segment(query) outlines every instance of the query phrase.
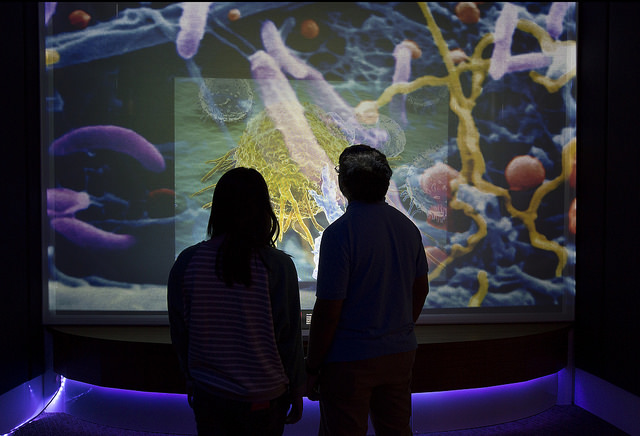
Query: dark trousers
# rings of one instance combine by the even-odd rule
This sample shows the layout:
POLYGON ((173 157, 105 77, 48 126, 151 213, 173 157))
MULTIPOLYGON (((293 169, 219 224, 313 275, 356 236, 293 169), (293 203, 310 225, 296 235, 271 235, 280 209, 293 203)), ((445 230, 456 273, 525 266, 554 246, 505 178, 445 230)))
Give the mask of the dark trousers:
POLYGON ((415 358, 415 350, 353 362, 334 362, 323 365, 319 383, 321 420, 319 432, 319 436, 365 436, 367 432, 369 414, 377 436, 411 436, 411 384, 412 370, 415 358))
POLYGON ((217 397, 197 388, 193 395, 192 404, 199 436, 280 436, 284 433, 285 420, 290 404, 287 394, 270 401, 255 403, 233 400, 217 397))

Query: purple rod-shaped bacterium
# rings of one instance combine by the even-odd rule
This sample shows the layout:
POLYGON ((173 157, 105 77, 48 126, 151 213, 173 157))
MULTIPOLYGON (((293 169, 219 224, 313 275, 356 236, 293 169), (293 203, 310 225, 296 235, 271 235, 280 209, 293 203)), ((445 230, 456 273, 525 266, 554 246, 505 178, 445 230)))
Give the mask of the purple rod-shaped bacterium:
POLYGON ((278 67, 296 79, 305 80, 313 80, 309 90, 312 93, 317 104, 327 112, 333 112, 339 115, 343 120, 355 120, 355 114, 353 108, 347 104, 325 80, 320 72, 307 65, 301 60, 294 56, 282 41, 279 33, 274 23, 266 20, 263 24, 261 34, 263 44, 267 52, 275 61, 278 67))
POLYGON ((162 172, 165 168, 165 160, 157 148, 143 137, 132 130, 112 125, 100 125, 98 126, 89 126, 76 129, 55 140, 50 146, 49 151, 50 155, 64 155, 76 152, 98 149, 108 149, 129 155, 136 159, 146 168, 155 172, 162 172))
POLYGON ((518 12, 515 6, 507 3, 504 7, 496 22, 494 34, 494 47, 489 70, 489 73, 494 80, 500 79, 507 72, 508 62, 511 52, 511 39, 517 25, 518 16, 518 12))
POLYGON ((57 5, 57 2, 45 2, 44 5, 44 11, 45 27, 49 22, 51 18, 55 13, 57 5))
POLYGON ((324 150, 319 145, 304 115, 304 110, 288 81, 272 57, 264 51, 258 51, 249 57, 252 75, 258 84, 260 93, 264 102, 268 116, 273 122, 277 130, 281 132, 285 144, 291 157, 298 165, 304 175, 316 184, 321 185, 321 171, 323 166, 334 166, 324 150))
POLYGON ((78 211, 83 210, 88 208, 91 202, 90 195, 86 192, 78 192, 65 188, 53 188, 51 189, 47 189, 47 213, 49 217, 69 216, 78 211))
POLYGON ((262 24, 261 31, 262 42, 266 52, 276 60, 281 69, 285 71, 296 79, 305 79, 309 74, 309 68, 304 62, 293 55, 281 39, 280 34, 272 21, 267 20, 262 24))
POLYGON ((353 131, 357 142, 364 142, 374 147, 379 147, 388 140, 388 133, 382 129, 364 129, 357 119, 353 108, 345 102, 330 84, 326 81, 321 73, 293 55, 283 41, 274 23, 266 20, 261 27, 261 37, 266 51, 275 61, 278 67, 296 79, 309 81, 308 91, 316 104, 328 113, 334 113, 338 115, 334 119, 343 123, 340 127, 343 131, 353 131))
POLYGON ((87 248, 117 250, 121 250, 129 248, 135 243, 135 239, 132 235, 111 233, 95 227, 92 225, 75 218, 69 217, 63 217, 61 218, 55 218, 50 220, 52 228, 77 246, 87 248))
POLYGON ((552 62, 552 58, 542 53, 531 53, 511 56, 511 43, 513 34, 517 26, 518 18, 518 11, 516 6, 509 3, 506 3, 496 23, 494 35, 494 48, 491 60, 489 71, 490 76, 495 80, 502 78, 506 73, 521 71, 549 66, 552 62))
POLYGON ((552 57, 542 53, 529 53, 525 54, 510 56, 507 72, 515 72, 547 67, 551 64, 553 59, 552 57))
MULTIPOLYGON (((411 72, 411 59, 420 57, 421 51, 415 42, 406 40, 396 46, 393 53, 395 60, 395 68, 393 78, 393 84, 402 83, 408 83, 411 72)), ((406 94, 394 95, 390 103, 390 111, 394 118, 404 127, 408 124, 405 105, 406 101, 406 94)))
POLYGON ((179 25, 180 29, 177 36, 176 43, 176 48, 179 55, 186 60, 190 59, 197 53, 201 41, 204 36, 208 12, 210 6, 213 2, 182 2, 183 11, 179 21, 179 25))
POLYGON ((552 38, 557 39, 562 32, 563 28, 563 23, 565 15, 567 11, 571 4, 570 2, 552 2, 547 19, 546 24, 547 30, 549 34, 552 38))

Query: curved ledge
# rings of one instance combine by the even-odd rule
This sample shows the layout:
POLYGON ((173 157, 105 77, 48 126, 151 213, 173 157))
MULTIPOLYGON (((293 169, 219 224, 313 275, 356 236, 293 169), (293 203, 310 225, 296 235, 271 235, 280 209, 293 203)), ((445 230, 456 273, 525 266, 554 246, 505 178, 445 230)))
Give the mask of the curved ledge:
MULTIPOLYGON (((446 391, 494 386, 525 381, 556 373, 567 366, 571 323, 553 323, 434 325, 417 326, 418 346, 412 389, 414 393, 446 391)), ((171 345, 168 326, 48 326, 53 340, 54 371, 67 378, 99 386, 148 392, 185 393, 185 388, 176 357, 171 345)))
POLYGON ((419 346, 414 367, 412 392, 432 392, 486 387, 521 382, 556 373, 567 366, 571 323, 527 323, 525 324, 494 324, 419 326, 417 332, 419 346))

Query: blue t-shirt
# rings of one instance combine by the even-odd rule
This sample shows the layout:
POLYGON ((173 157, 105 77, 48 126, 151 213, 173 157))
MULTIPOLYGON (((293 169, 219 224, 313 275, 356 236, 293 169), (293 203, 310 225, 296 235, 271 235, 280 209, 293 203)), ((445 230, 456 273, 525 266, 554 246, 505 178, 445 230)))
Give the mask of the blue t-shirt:
POLYGON ((427 261, 420 232, 414 223, 400 211, 384 202, 374 203, 350 202, 345 213, 325 229, 322 235, 319 257, 316 297, 333 300, 343 299, 341 316, 334 340, 325 361, 353 361, 417 349, 412 312, 413 284, 416 278, 428 272, 427 261))

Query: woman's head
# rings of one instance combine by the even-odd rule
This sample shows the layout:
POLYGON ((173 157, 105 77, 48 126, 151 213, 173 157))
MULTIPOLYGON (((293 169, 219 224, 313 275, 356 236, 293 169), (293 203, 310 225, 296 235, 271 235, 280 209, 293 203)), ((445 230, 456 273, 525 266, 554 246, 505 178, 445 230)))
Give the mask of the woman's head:
POLYGON ((262 175, 256 169, 241 167, 230 170, 223 175, 216 184, 212 199, 211 212, 207 232, 210 237, 226 234, 236 240, 245 242, 252 247, 269 245, 273 246, 278 238, 280 229, 276 216, 272 208, 268 187, 262 175))
POLYGON ((367 145, 358 144, 346 148, 341 154, 339 158, 339 174, 338 179, 340 189, 345 196, 350 201, 374 202, 383 201, 388 189, 392 172, 385 155, 381 152, 367 145))

